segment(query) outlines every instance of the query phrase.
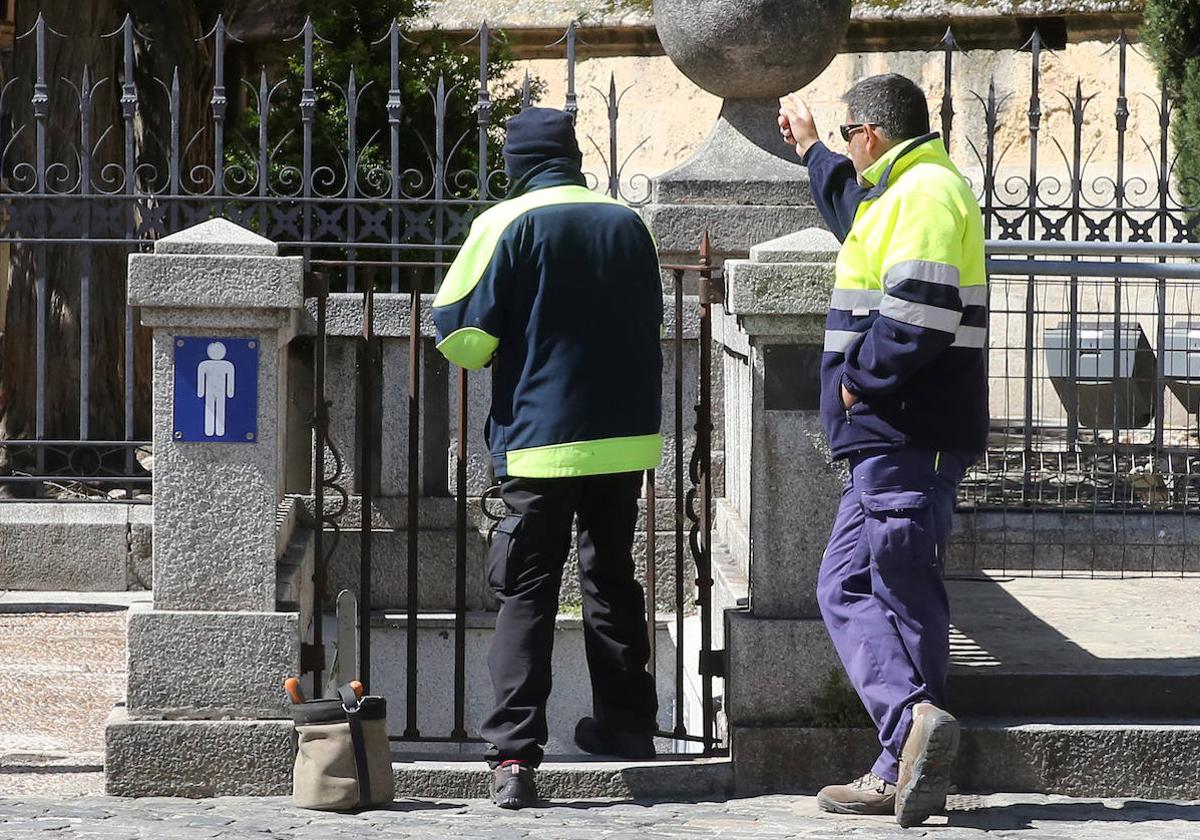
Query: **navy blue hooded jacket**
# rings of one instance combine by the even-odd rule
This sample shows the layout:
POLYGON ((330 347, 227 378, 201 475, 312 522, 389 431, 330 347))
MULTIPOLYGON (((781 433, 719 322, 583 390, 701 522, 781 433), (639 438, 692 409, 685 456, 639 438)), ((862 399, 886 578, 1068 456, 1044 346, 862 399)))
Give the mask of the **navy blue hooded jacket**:
POLYGON ((470 370, 494 364, 492 407, 486 433, 497 476, 553 478, 638 471, 656 467, 661 460, 662 290, 655 244, 643 221, 630 207, 587 189, 571 117, 560 111, 529 107, 509 121, 504 155, 511 186, 509 198, 479 215, 436 296, 433 311, 440 351, 452 362, 470 370))

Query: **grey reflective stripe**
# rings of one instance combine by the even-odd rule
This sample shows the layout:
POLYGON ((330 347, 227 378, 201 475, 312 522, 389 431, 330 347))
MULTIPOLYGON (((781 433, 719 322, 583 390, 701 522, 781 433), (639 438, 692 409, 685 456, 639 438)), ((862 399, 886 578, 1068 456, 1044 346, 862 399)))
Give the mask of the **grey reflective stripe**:
POLYGON ((832 330, 825 331, 825 339, 824 352, 846 353, 851 346, 865 334, 863 332, 832 330))
POLYGON ((899 322, 919 327, 938 330, 944 332, 955 333, 961 322, 961 313, 955 311, 920 303, 904 300, 886 295, 880 307, 880 314, 899 322))
POLYGON ((848 311, 867 310, 877 310, 883 297, 883 290, 874 290, 844 289, 834 288, 831 299, 831 308, 848 311))
POLYGON ((985 284, 978 285, 960 288, 960 296, 963 306, 987 306, 988 302, 988 286, 985 284))
POLYGON ((921 260, 911 260, 894 265, 885 273, 884 284, 889 289, 906 280, 916 280, 941 285, 960 286, 960 273, 958 268, 950 264, 921 260))
POLYGON ((955 340, 951 346, 960 348, 983 349, 987 347, 987 329, 978 327, 961 326, 957 329, 955 340))

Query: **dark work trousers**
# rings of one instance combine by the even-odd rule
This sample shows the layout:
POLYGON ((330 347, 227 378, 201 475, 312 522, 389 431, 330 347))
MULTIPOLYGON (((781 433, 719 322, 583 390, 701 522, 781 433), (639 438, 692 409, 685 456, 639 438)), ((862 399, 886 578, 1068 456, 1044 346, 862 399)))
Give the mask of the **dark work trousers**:
POLYGON ((548 735, 545 707, 551 690, 551 660, 561 581, 569 552, 574 519, 578 518, 578 548, 586 653, 593 689, 595 717, 619 729, 654 730, 657 704, 654 681, 646 669, 649 657, 644 591, 636 579, 632 549, 643 476, 641 472, 559 479, 512 478, 502 483, 502 495, 511 512, 496 528, 487 566, 488 582, 501 603, 488 660, 495 696, 495 708, 481 726, 481 735, 491 745, 486 758, 493 767, 510 759, 539 764, 548 735))
POLYGON ((974 459, 963 454, 906 449, 899 451, 850 459, 851 472, 819 575, 818 598, 824 620, 849 679, 875 723, 883 750, 872 770, 879 778, 896 783, 899 757, 911 723, 911 706, 922 701, 945 707, 949 657, 949 605, 943 578, 944 552, 951 527, 957 485, 974 459))

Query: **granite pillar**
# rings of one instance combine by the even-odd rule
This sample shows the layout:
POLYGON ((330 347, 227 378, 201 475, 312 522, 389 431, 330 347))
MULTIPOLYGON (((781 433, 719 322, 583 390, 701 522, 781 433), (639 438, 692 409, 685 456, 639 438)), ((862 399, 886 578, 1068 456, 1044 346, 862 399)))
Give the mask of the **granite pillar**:
POLYGON ((816 600, 817 574, 842 492, 843 472, 832 460, 818 414, 824 326, 839 244, 828 231, 809 229, 755 246, 747 259, 726 262, 726 313, 717 336, 725 349, 725 402, 740 409, 726 412, 728 498, 720 513, 729 520, 718 530, 747 535, 744 545, 733 550, 750 578, 748 609, 726 613, 726 642, 729 655, 726 708, 739 793, 761 791, 772 777, 769 754, 760 749, 741 749, 741 745, 787 740, 789 733, 855 712, 855 701, 842 679, 841 668, 820 616, 816 600))
POLYGON ((153 333, 154 543, 152 608, 130 612, 127 703, 116 710, 107 727, 106 783, 109 793, 147 795, 280 794, 289 789, 292 730, 282 689, 283 679, 298 672, 302 628, 298 613, 276 610, 277 565, 292 536, 285 532, 296 519, 284 510, 287 345, 295 335, 304 300, 301 258, 279 257, 275 244, 220 218, 157 241, 153 253, 130 255, 128 298, 153 333), (201 361, 197 364, 185 351, 194 345, 201 361), (203 742, 205 756, 194 750, 203 742))

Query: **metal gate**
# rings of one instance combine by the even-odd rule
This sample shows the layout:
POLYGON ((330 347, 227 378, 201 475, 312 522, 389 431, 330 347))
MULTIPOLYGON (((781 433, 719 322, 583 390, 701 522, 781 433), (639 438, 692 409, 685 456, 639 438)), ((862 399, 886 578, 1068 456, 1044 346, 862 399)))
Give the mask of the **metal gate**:
MULTIPOLYGON (((468 722, 467 655, 470 575, 483 575, 481 564, 472 569, 472 546, 504 516, 490 472, 487 491, 472 496, 469 477, 471 425, 484 422, 471 411, 471 374, 458 368, 438 382, 422 381, 434 352, 424 320, 432 297, 416 283, 405 296, 379 294, 369 279, 359 291, 331 295, 328 271, 351 268, 362 275, 412 265, 412 261, 312 260, 306 292, 316 331, 312 339, 312 505, 316 561, 313 592, 314 622, 303 648, 303 670, 311 675, 314 695, 324 692, 330 668, 328 629, 322 619, 341 605, 338 681, 355 677, 379 691, 380 674, 372 670, 372 619, 376 612, 375 579, 384 563, 376 551, 378 537, 391 530, 378 521, 380 477, 377 470, 382 429, 380 405, 381 338, 377 332, 380 302, 407 309, 406 473, 403 482, 405 558, 403 571, 405 644, 403 698, 393 695, 393 731, 402 718, 403 729, 392 741, 456 744, 479 742, 468 722), (422 485, 421 467, 438 441, 423 434, 422 420, 443 397, 453 404, 453 481, 446 490, 454 510, 453 602, 446 630, 453 638, 453 724, 448 731, 431 731, 418 698, 422 680, 420 623, 446 611, 423 605, 422 591, 432 582, 422 575, 422 505, 435 504, 441 495, 422 485), (361 332, 356 338, 356 456, 340 451, 331 432, 331 400, 327 390, 330 300, 343 309, 352 304, 361 320, 361 332), (340 545, 353 533, 359 543, 356 620, 349 614, 350 600, 330 587, 329 566, 340 545), (353 488, 345 476, 351 456, 359 466, 353 488), (353 656, 347 656, 349 622, 353 623, 353 656)), ((665 371, 664 414, 673 421, 664 430, 672 440, 661 472, 649 471, 644 490, 645 571, 642 582, 647 594, 652 673, 659 673, 657 605, 668 603, 674 644, 674 703, 671 726, 656 734, 709 754, 719 751, 714 680, 723 675, 722 657, 712 651, 711 551, 713 490, 712 462, 711 337, 712 304, 723 300, 719 270, 712 267, 707 234, 694 264, 663 266, 669 304, 666 341, 672 345, 665 371), (699 720, 689 720, 686 700, 688 671, 698 680, 699 720), (674 592, 663 592, 656 558, 666 558, 674 592), (686 662, 685 649, 696 648, 699 661, 686 662), (694 412, 690 435, 685 432, 685 417, 694 412), (685 393, 695 388, 694 404, 685 404, 685 393), (694 336, 687 336, 684 326, 696 323, 694 336), (666 501, 670 518, 658 519, 666 501), (689 370, 698 373, 688 388, 689 370), (694 282, 697 295, 684 291, 694 282)), ((444 267, 440 260, 432 264, 439 280, 444 267)))

